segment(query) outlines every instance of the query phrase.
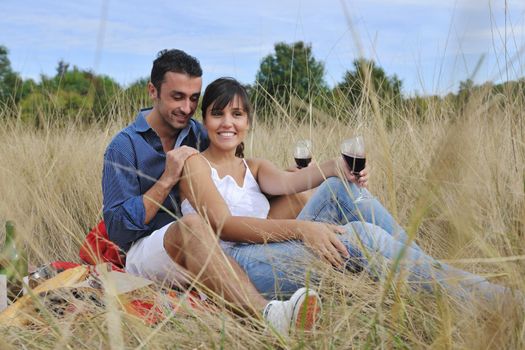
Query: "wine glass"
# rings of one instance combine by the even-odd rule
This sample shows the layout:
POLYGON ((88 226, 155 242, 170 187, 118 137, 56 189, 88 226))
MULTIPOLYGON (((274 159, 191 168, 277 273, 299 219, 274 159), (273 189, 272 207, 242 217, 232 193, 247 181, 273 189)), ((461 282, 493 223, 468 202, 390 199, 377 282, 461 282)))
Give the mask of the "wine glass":
MULTIPOLYGON (((359 179, 360 175, 358 174, 365 168, 366 162, 365 144, 362 136, 355 136, 355 137, 348 139, 342 141, 341 146, 341 152, 344 159, 346 163, 354 175, 359 179)), ((358 197, 354 199, 354 202, 359 202, 369 198, 369 197, 359 186, 359 193, 358 197)))
POLYGON ((294 158, 298 169, 300 169, 308 166, 311 161, 312 157, 312 141, 304 139, 306 140, 300 140, 295 144, 294 151, 294 158))

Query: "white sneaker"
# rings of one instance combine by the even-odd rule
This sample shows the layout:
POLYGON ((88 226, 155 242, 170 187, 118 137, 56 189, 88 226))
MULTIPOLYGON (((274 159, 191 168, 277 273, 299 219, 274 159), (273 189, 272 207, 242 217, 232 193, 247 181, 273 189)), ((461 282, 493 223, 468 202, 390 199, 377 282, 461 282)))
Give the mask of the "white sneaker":
POLYGON ((281 301, 275 300, 268 303, 263 312, 263 316, 270 326, 274 328, 278 332, 283 335, 288 335, 292 326, 298 329, 311 330, 314 326, 320 314, 321 308, 321 301, 318 295, 315 291, 304 288, 299 288, 288 301, 281 301))

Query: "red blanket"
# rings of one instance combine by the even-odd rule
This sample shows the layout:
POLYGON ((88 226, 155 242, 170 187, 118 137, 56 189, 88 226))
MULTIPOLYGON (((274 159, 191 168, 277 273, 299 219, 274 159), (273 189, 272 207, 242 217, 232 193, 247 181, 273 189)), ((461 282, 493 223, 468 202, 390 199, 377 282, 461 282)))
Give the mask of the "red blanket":
POLYGON ((125 265, 125 255, 116 244, 109 240, 104 221, 102 219, 87 235, 85 240, 80 249, 79 255, 82 260, 88 264, 93 265, 105 262, 110 263, 116 267, 122 269, 125 265))

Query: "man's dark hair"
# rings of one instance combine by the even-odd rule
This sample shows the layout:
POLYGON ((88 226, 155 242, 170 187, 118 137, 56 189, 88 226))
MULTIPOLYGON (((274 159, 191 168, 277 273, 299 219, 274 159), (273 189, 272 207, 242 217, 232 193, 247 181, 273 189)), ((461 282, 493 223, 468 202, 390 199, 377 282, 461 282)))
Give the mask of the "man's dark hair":
POLYGON ((194 57, 189 55, 182 50, 174 49, 169 50, 165 49, 160 51, 153 63, 150 80, 157 90, 157 94, 160 94, 161 86, 164 80, 164 76, 166 72, 171 72, 187 74, 191 77, 202 77, 202 70, 199 61, 194 57))

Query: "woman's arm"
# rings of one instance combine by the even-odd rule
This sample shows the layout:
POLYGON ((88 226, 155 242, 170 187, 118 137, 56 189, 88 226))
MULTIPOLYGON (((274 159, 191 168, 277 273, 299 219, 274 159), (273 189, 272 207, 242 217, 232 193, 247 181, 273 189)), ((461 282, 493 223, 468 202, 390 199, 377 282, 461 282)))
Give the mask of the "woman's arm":
POLYGON ((256 176, 259 186, 264 193, 271 195, 286 195, 299 193, 317 187, 328 177, 337 176, 343 177, 352 182, 357 183, 365 188, 368 180, 368 167, 361 171, 359 179, 352 173, 342 158, 335 158, 319 164, 309 166, 293 172, 285 171, 279 169, 270 161, 263 159, 255 159, 251 160, 257 170, 256 176))
POLYGON ((270 161, 263 159, 256 159, 251 161, 256 164, 258 182, 261 189, 264 193, 271 195, 285 195, 297 193, 319 186, 327 177, 336 176, 338 175, 337 167, 339 166, 336 159, 331 160, 292 172, 280 170, 270 161))
POLYGON ((248 217, 232 216, 227 205, 213 182, 209 165, 203 157, 199 155, 190 157, 186 162, 183 171, 183 175, 180 181, 181 194, 185 197, 202 217, 208 220, 216 233, 224 240, 239 242, 256 243, 275 242, 289 240, 301 240, 315 252, 336 266, 342 263, 341 256, 348 256, 346 249, 336 236, 336 232, 342 233, 342 229, 336 226, 313 222, 294 220, 273 220, 248 217))

